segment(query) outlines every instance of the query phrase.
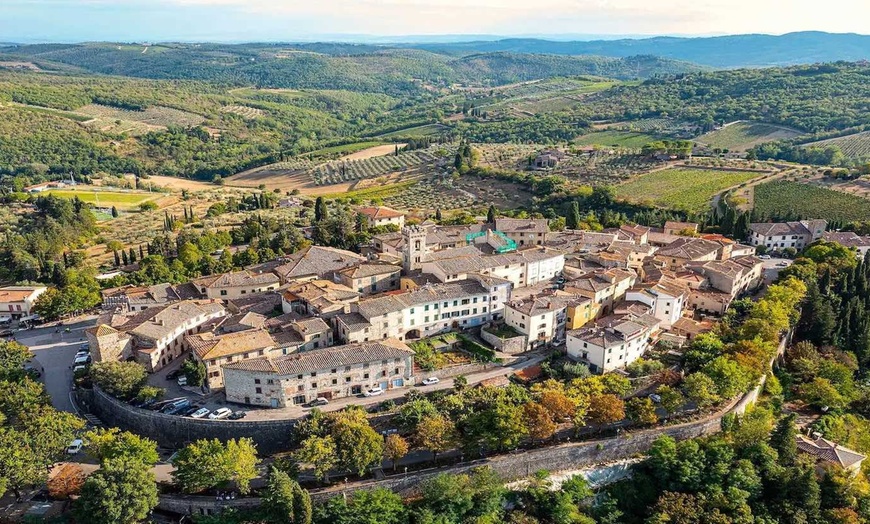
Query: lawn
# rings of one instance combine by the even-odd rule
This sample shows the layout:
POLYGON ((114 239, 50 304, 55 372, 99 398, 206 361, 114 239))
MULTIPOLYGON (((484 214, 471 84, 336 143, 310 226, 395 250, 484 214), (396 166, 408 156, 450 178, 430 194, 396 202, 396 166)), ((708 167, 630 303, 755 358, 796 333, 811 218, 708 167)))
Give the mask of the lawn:
POLYGON ((127 209, 134 208, 143 202, 158 198, 164 194, 160 193, 130 192, 102 191, 80 190, 51 190, 44 192, 59 197, 71 199, 77 197, 86 203, 90 203, 104 207, 116 206, 120 209, 127 209))
POLYGON ((802 134, 798 131, 785 127, 769 124, 743 121, 731 124, 720 129, 699 136, 696 141, 707 145, 712 148, 727 149, 734 151, 744 151, 763 143, 778 140, 794 138, 802 134))
POLYGON ((813 218, 848 222, 870 220, 870 201, 860 197, 811 185, 785 181, 775 181, 754 186, 754 201, 755 209, 761 217, 782 219, 813 218))
POLYGON ((607 130, 592 133, 578 137, 574 140, 574 144, 582 146, 600 145, 603 146, 638 149, 651 142, 658 140, 655 136, 647 133, 624 131, 607 130))
POLYGON ((639 176, 616 188, 617 197, 636 202, 647 202, 658 206, 689 211, 702 211, 706 209, 715 195, 730 187, 738 185, 760 175, 760 173, 696 169, 673 168, 655 172, 639 176))

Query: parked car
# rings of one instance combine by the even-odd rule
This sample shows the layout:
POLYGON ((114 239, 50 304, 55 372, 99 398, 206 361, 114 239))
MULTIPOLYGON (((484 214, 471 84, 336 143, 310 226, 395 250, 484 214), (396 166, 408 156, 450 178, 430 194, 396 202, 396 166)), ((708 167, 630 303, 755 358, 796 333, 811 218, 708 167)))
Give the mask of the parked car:
POLYGON ((74 358, 74 359, 85 358, 90 356, 89 352, 85 351, 81 351, 77 352, 74 358))
POLYGON ((245 417, 247 413, 244 411, 235 411, 226 418, 229 420, 239 420, 245 417))
POLYGON ((657 404, 661 402, 661 397, 657 394, 653 394, 655 393, 648 395, 648 398, 653 402, 657 404))
POLYGON ((3 338, 11 337, 14 335, 14 331, 10 329, 5 329, 1 331, 0 332, 0 337, 5 337, 3 338))
POLYGON ((177 384, 182 387, 187 386, 187 377, 186 375, 182 375, 177 378, 177 384))
POLYGON ((438 377, 430 377, 428 378, 427 378, 422 381, 422 385, 426 385, 425 386, 437 384, 441 381, 438 377))
POLYGON ((772 258, 770 257, 772 256, 764 254, 766 255, 761 255, 757 258, 764 260, 768 260, 772 258))
POLYGON ((209 415, 208 418, 214 420, 218 420, 223 419, 228 417, 232 414, 232 410, 225 407, 223 407, 216 410, 209 415))
POLYGON ((210 410, 206 408, 202 407, 204 408, 200 408, 188 416, 191 416, 189 417, 200 419, 198 418, 203 418, 210 414, 210 410))
POLYGON ((312 407, 321 406, 329 404, 329 400, 323 397, 317 397, 317 398, 309 403, 309 406, 312 407))
POLYGON ((380 395, 384 393, 383 389, 380 387, 375 387, 366 391, 364 394, 365 397, 371 397, 380 395))
POLYGON ((31 377, 35 379, 37 379, 41 377, 41 372, 37 369, 30 365, 26 365, 24 368, 25 373, 31 377))
POLYGON ((82 365, 86 365, 91 363, 91 359, 90 355, 83 355, 81 356, 77 356, 74 360, 73 366, 77 366, 82 365))
POLYGON ((181 373, 181 368, 170 371, 165 377, 169 380, 173 380, 177 378, 178 378, 181 373))
POLYGON ((82 343, 79 348, 79 352, 89 352, 90 347, 88 342, 84 342, 86 343, 82 343))
POLYGON ((78 454, 82 450, 83 446, 83 440, 79 439, 74 439, 70 444, 67 449, 67 454, 73 455, 78 454))
POLYGON ((74 374, 87 370, 87 366, 85 365, 77 365, 73 367, 73 370, 74 374))
POLYGON ((183 399, 175 401, 164 406, 160 411, 163 413, 172 415, 177 414, 185 410, 190 408, 191 404, 190 400, 185 398, 181 398, 183 399))
POLYGON ((184 399, 184 397, 176 397, 178 398, 168 399, 162 400, 155 403, 149 408, 155 410, 160 410, 169 405, 170 404, 180 401, 184 399))
POLYGON ((783 261, 777 264, 778 267, 788 267, 790 263, 783 261))

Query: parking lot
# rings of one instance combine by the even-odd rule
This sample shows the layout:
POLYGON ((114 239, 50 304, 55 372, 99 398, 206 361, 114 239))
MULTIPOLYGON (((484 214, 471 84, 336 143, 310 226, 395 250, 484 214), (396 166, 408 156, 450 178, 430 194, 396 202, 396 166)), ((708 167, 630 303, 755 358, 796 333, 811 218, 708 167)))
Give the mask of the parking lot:
POLYGON ((49 326, 15 332, 15 340, 29 347, 34 354, 33 366, 41 372, 41 378, 52 401, 53 406, 57 409, 70 412, 77 413, 77 409, 72 399, 73 360, 80 346, 86 341, 84 330, 93 326, 94 322, 93 318, 87 318, 61 326, 49 326))

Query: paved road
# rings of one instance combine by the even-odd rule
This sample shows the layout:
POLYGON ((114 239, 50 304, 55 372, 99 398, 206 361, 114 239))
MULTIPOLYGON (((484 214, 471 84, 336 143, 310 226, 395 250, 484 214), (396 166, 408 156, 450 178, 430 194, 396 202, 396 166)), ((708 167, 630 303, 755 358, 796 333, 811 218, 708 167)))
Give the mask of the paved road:
POLYGON ((71 399, 72 371, 72 364, 75 354, 85 339, 84 330, 93 326, 94 322, 91 317, 74 323, 69 323, 64 326, 70 328, 70 333, 65 333, 62 326, 57 334, 54 327, 46 327, 17 332, 15 337, 17 341, 29 347, 34 354, 34 363, 36 367, 42 370, 42 380, 55 408, 60 410, 77 413, 77 410, 71 399))

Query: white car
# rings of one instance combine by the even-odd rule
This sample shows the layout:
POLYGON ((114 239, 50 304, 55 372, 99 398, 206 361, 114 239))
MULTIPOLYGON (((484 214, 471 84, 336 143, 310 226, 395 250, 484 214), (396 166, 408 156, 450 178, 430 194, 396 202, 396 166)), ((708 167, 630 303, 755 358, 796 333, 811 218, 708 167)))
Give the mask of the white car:
POLYGON ((83 355, 81 356, 77 356, 74 360, 74 366, 85 365, 89 364, 91 362, 91 358, 90 355, 83 355))
POLYGON ((437 384, 440 382, 439 378, 435 377, 430 377, 428 378, 427 378, 422 381, 422 385, 427 385, 425 386, 437 384))
POLYGON ((381 395, 385 392, 384 391, 381 387, 375 387, 366 391, 364 394, 365 397, 371 397, 381 395))
POLYGON ((761 255, 757 258, 764 260, 768 260, 771 259, 771 256, 769 255, 761 255))
POLYGON ((84 371, 88 368, 84 365, 78 365, 73 368, 73 372, 76 373, 82 371, 84 371))
POLYGON ((233 412, 230 408, 223 407, 216 410, 209 415, 208 414, 208 418, 214 420, 218 420, 226 418, 233 412))
POLYGON ((73 455, 78 454, 82 450, 83 446, 83 440, 79 439, 74 439, 70 444, 67 449, 67 454, 73 455))
POLYGON ((208 415, 210 414, 210 410, 206 408, 201 408, 196 411, 189 416, 192 418, 203 418, 208 415))
POLYGON ((178 385, 184 387, 182 386, 187 386, 187 377, 186 375, 182 375, 178 377, 177 382, 178 385))

